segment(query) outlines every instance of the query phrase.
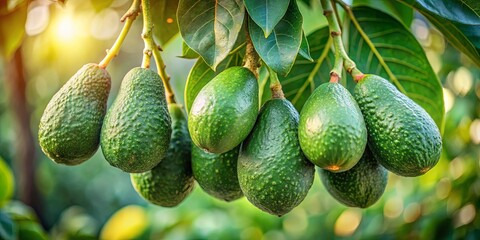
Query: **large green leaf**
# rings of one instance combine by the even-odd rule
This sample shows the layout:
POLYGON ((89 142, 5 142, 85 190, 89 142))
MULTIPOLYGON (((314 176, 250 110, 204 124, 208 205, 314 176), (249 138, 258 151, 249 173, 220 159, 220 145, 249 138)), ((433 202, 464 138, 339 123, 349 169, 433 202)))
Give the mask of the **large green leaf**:
POLYGON ((329 33, 328 27, 324 27, 310 34, 307 38, 310 45, 310 52, 314 61, 312 62, 302 57, 297 57, 295 63, 287 77, 279 76, 286 99, 287 97, 296 108, 300 111, 305 102, 316 87, 329 80, 329 72, 333 66, 334 58, 333 54, 330 50, 332 42, 329 38, 330 34, 329 33))
POLYGON ((153 33, 155 37, 159 40, 162 45, 164 45, 170 41, 179 31, 177 21, 176 14, 179 0, 158 0, 156 1, 152 1, 152 14, 154 17, 154 26, 153 33))
MULTIPOLYGON (((351 58, 356 62, 359 69, 365 73, 377 74, 393 82, 397 88, 425 109, 432 117, 441 130, 442 129, 444 116, 444 106, 442 88, 440 83, 429 63, 422 48, 415 38, 405 26, 394 18, 375 9, 364 7, 354 8, 354 14, 365 34, 363 37, 353 24, 343 29, 350 29, 345 32, 348 45, 347 51, 351 58), (367 44, 368 40, 372 45, 367 44)), ((320 84, 329 80, 329 73, 333 65, 334 56, 331 50, 331 42, 327 26, 309 35, 308 39, 311 49, 311 55, 316 60, 312 63, 299 57, 288 77, 280 77, 286 97, 292 101, 296 108, 300 110, 311 93, 320 84)), ((353 81, 349 78, 347 85, 354 85, 353 81)))
POLYGON ((243 23, 244 16, 245 11, 242 0, 180 0, 177 13, 180 31, 183 38, 187 45, 200 54, 207 64, 215 70, 218 64, 227 57, 229 53, 233 48, 243 23))
POLYGON ((22 42, 25 31, 25 26, 27 14, 27 1, 14 1, 19 3, 9 6, 12 4, 8 4, 5 6, 1 6, 0 10, 0 56, 1 56, 8 60, 12 57, 14 52, 19 48, 22 42))
POLYGON ((221 72, 227 68, 234 66, 241 66, 243 61, 242 55, 243 57, 242 51, 238 51, 229 55, 220 63, 215 71, 208 66, 203 59, 199 58, 190 71, 188 78, 186 83, 184 96, 185 98, 185 107, 188 113, 195 98, 201 89, 212 79, 221 72))
POLYGON ((436 75, 432 69, 421 46, 408 29, 395 19, 388 15, 371 8, 364 7, 354 8, 354 15, 367 36, 362 36, 356 27, 350 27, 349 36, 349 44, 348 52, 352 59, 357 63, 357 67, 363 72, 379 75, 391 81, 398 89, 424 108, 432 117, 440 129, 443 129, 444 109, 444 105, 442 87, 436 75), (369 40, 373 45, 368 45, 369 40))
POLYGON ((448 0, 397 0, 416 9, 422 14, 434 25, 441 31, 449 42, 462 52, 471 58, 474 63, 480 66, 480 1, 476 0, 464 0, 460 1, 448 0))
POLYGON ((353 6, 366 6, 374 8, 378 10, 386 13, 394 17, 398 20, 402 22, 408 27, 410 26, 413 19, 413 14, 414 12, 412 8, 403 4, 399 2, 393 1, 388 1, 368 0, 353 0, 353 6))
POLYGON ((265 37, 268 37, 274 28, 281 19, 285 14, 289 5, 290 0, 244 0, 245 6, 252 20, 264 31, 265 37))
POLYGON ((302 39, 302 22, 303 22, 301 14, 296 4, 296 1, 291 1, 286 14, 275 27, 272 33, 266 39, 263 33, 263 30, 250 19, 249 20, 249 31, 254 47, 264 62, 276 72, 284 76, 288 74, 294 63, 295 58, 299 51, 302 39))

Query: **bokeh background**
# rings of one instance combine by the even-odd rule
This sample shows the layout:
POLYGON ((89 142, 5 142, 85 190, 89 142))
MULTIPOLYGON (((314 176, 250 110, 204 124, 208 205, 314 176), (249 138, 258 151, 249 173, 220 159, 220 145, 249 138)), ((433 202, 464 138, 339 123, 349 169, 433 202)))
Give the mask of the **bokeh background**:
MULTIPOLYGON (((412 31, 424 48, 433 67, 443 85, 446 113, 443 154, 437 166, 420 178, 404 178, 390 174, 386 193, 376 204, 367 209, 347 208, 336 201, 326 192, 317 175, 312 188, 302 204, 281 218, 269 215, 257 209, 244 198, 228 204, 206 195, 198 185, 192 194, 177 208, 164 208, 149 204, 138 196, 131 185, 129 175, 108 165, 100 151, 90 160, 79 166, 69 167, 55 164, 43 154, 37 142, 38 123, 45 106, 56 91, 85 63, 100 61, 115 39, 122 26, 119 19, 130 5, 128 0, 93 1, 71 0, 62 6, 48 1, 36 1, 29 5, 25 27, 26 33, 21 48, 15 53, 14 62, 0 58, 0 158, 0 211, 0 239, 9 226, 16 225, 25 239, 117 239, 281 239, 382 238, 436 239, 453 238, 480 239, 480 122, 480 69, 451 46, 424 18, 416 14, 411 25, 412 31), (14 76, 22 71, 24 77, 14 76)), ((137 20, 126 39, 119 56, 107 67, 113 79, 110 101, 115 97, 122 78, 132 68, 141 65, 143 43, 140 37, 141 21, 137 20)), ((178 100, 183 101, 183 90, 188 73, 195 60, 181 59, 182 39, 178 36, 164 46, 163 56, 178 100)), ((307 34, 326 25, 319 4, 315 0, 310 8, 299 2, 304 18, 304 29, 307 34)))

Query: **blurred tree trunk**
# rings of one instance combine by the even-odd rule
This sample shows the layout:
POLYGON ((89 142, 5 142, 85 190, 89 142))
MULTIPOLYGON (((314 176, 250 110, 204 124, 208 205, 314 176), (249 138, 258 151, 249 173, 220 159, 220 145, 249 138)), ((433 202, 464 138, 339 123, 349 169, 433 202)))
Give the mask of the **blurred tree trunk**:
POLYGON ((41 204, 41 200, 37 190, 35 178, 36 161, 35 146, 35 142, 30 125, 31 119, 31 112, 29 108, 26 96, 26 80, 21 47, 15 53, 11 60, 5 63, 6 77, 5 85, 9 93, 9 106, 13 114, 16 137, 15 142, 15 153, 14 160, 16 164, 18 188, 18 195, 21 201, 30 206, 35 210, 40 219, 42 219, 41 204))

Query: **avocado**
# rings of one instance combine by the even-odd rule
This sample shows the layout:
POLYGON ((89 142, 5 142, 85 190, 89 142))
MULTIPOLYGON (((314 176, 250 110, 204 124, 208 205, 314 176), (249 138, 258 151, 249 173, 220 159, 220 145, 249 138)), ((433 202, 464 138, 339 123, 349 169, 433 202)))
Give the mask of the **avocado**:
POLYGON ((240 145, 227 152, 221 154, 209 153, 192 144, 192 168, 195 179, 203 190, 210 195, 222 200, 229 202, 241 198, 243 195, 239 185, 237 173, 237 164, 240 145))
POLYGON ((137 192, 145 199, 155 204, 165 207, 174 207, 181 203, 190 193, 193 189, 194 185, 194 179, 192 174, 191 161, 191 142, 188 130, 187 121, 182 111, 181 107, 177 104, 169 104, 168 107, 172 122, 172 131, 170 145, 167 151, 165 158, 160 161, 160 163, 151 170, 143 173, 131 173, 131 182, 137 192))
POLYGON ((281 216, 287 213, 302 202, 311 187, 314 177, 314 165, 306 159, 301 150, 298 138, 298 126, 299 116, 293 105, 287 100, 278 98, 267 101, 262 108, 253 129, 242 145, 241 151, 238 162, 238 176, 241 189, 249 201, 257 207, 266 212, 274 215, 281 216))
POLYGON ((367 147, 363 155, 357 164, 349 170, 343 172, 337 173, 330 172, 330 171, 318 168, 319 175, 323 184, 329 193, 336 199, 347 206, 353 207, 366 208, 375 203, 382 195, 386 187, 388 179, 388 172, 384 167, 379 164, 367 147))
POLYGON ((340 172, 345 171, 353 167, 361 158, 367 144, 367 131, 362 114, 353 96, 339 83, 328 82, 321 85, 316 89, 308 99, 301 110, 299 124, 299 141, 303 152, 310 161, 321 168, 334 172, 340 172))
POLYGON ((77 165, 89 159, 98 149, 100 138, 100 132, 107 107, 107 102, 111 84, 111 78, 108 72, 94 63, 90 63, 85 65, 74 74, 65 84, 52 98, 48 104, 40 120, 38 136, 40 145, 43 152, 51 159, 57 163, 68 165, 77 165))
POLYGON ((442 147, 441 135, 438 128, 433 120, 425 110, 399 91, 388 81, 378 76, 367 74, 364 78, 359 81, 354 91, 354 96, 357 101, 365 119, 368 132, 368 144, 372 152, 381 164, 388 170, 400 176, 412 177, 421 175, 425 173, 435 166, 439 159, 442 147))
POLYGON ((158 74, 149 69, 137 67, 129 71, 124 78, 121 84, 119 92, 111 107, 107 112, 101 132, 101 145, 103 153, 107 161, 113 166, 130 173, 138 173, 150 170, 158 164, 166 155, 169 146, 171 134, 171 119, 168 112, 164 88, 163 84, 158 74))
POLYGON ((188 125, 192 140, 197 146, 208 152, 220 154, 228 151, 239 145, 246 137, 251 130, 255 122, 258 112, 258 95, 259 89, 257 81, 253 73, 245 67, 230 67, 219 74, 215 77, 202 88, 196 97, 193 103, 189 113, 188 125))

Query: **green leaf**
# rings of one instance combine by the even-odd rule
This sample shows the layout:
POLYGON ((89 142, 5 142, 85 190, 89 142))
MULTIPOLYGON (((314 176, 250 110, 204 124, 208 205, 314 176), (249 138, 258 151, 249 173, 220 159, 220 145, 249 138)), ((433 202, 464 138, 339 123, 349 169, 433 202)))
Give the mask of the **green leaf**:
POLYGON ((203 59, 199 58, 190 71, 188 78, 186 83, 184 97, 185 95, 185 107, 188 113, 195 98, 201 89, 212 79, 221 72, 226 69, 233 66, 241 66, 243 61, 242 55, 243 57, 242 51, 238 51, 229 55, 220 63, 215 71, 210 68, 203 59))
POLYGON ((427 58, 421 46, 416 39, 406 27, 395 19, 388 15, 371 8, 365 7, 353 8, 354 15, 367 36, 362 36, 356 27, 351 26, 349 32, 349 41, 350 45, 347 51, 352 59, 357 63, 357 67, 365 73, 369 73, 379 75, 389 80, 402 92, 421 106, 429 113, 436 123, 439 129, 443 130, 444 110, 443 92, 441 84, 429 63, 427 58), (366 40, 371 41, 373 45, 369 45, 366 40))
POLYGON ((264 32, 265 37, 269 36, 274 28, 281 19, 285 14, 289 5, 290 0, 274 0, 276 1, 268 0, 244 0, 245 6, 251 18, 264 32))
POLYGON ((182 42, 182 56, 180 56, 181 58, 190 59, 195 59, 199 57, 198 53, 197 53, 193 50, 184 42, 182 42))
POLYGON ((152 16, 154 16, 154 21, 153 19, 154 24, 153 33, 156 39, 158 39, 162 45, 166 44, 179 32, 177 21, 176 14, 179 2, 179 0, 158 0, 156 1, 152 1, 152 16))
POLYGON ((0 206, 1 208, 4 204, 6 202, 12 197, 14 190, 14 179, 13 174, 11 170, 5 161, 0 157, 0 206))
POLYGON ((394 17, 408 27, 411 25, 413 18, 413 14, 414 12, 412 8, 405 5, 401 3, 393 1, 388 1, 368 0, 354 0, 352 6, 367 6, 378 10, 388 14, 394 17))
POLYGON ((305 35, 305 33, 302 33, 302 41, 300 47, 299 54, 306 59, 313 62, 313 59, 310 54, 310 49, 308 41, 305 35))
POLYGON ((296 1, 291 1, 286 14, 275 27, 272 33, 266 39, 263 33, 263 30, 250 19, 249 20, 249 30, 254 47, 264 62, 276 72, 284 76, 288 74, 294 63, 296 55, 298 54, 302 39, 302 16, 296 4, 296 1))
POLYGON ((331 41, 328 27, 324 27, 310 34, 307 38, 310 45, 310 51, 311 55, 314 60, 313 62, 307 60, 301 57, 297 57, 294 65, 287 77, 279 76, 285 96, 300 111, 306 101, 316 87, 325 82, 329 82, 329 74, 334 62, 334 56, 330 49, 332 45, 332 41, 331 41))
POLYGON ((2 211, 0 211, 0 239, 8 240, 12 240, 16 239, 15 233, 14 228, 15 230, 14 223, 11 218, 7 214, 2 211))
POLYGON ((12 57, 14 52, 19 48, 22 42, 25 31, 25 26, 27 14, 27 1, 23 1, 11 9, 7 7, 7 10, 0 12, 0 55, 8 61, 12 57))
POLYGON ((427 18, 441 32, 452 45, 465 54, 478 66, 480 66, 480 2, 477 0, 464 0, 460 1, 444 0, 397 0, 414 8, 427 18))
POLYGON ((227 57, 229 53, 233 48, 243 23, 244 16, 245 11, 242 0, 180 0, 177 13, 179 24, 180 32, 187 45, 200 54, 207 64, 215 70, 221 61, 227 57))
POLYGON ((262 107, 265 102, 271 99, 270 80, 270 76, 268 72, 268 69, 264 66, 263 64, 259 70, 259 75, 258 79, 259 85, 259 98, 260 108, 262 107))

